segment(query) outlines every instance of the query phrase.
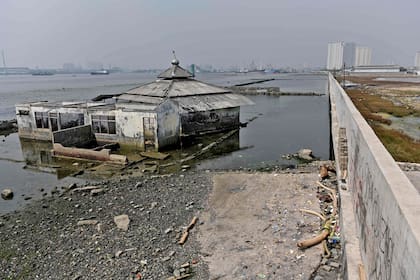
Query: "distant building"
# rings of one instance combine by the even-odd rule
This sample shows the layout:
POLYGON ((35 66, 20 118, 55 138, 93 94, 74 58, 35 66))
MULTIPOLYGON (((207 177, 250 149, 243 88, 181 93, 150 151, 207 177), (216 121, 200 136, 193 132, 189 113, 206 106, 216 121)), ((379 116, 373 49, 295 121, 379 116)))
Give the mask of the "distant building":
POLYGON ((352 72, 357 73, 397 73, 401 72, 401 67, 398 65, 366 65, 362 66, 354 66, 352 72))
POLYGON ((328 46, 327 68, 327 70, 341 70, 343 66, 344 45, 344 42, 335 42, 333 43, 329 43, 328 46))
POLYGON ((419 50, 416 54, 415 59, 415 63, 414 65, 417 70, 420 70, 420 52, 419 50))
POLYGON ((355 65, 356 49, 356 44, 352 42, 348 43, 344 43, 343 60, 346 68, 354 67, 353 66, 355 65))
POLYGON ((357 46, 355 50, 355 61, 354 66, 367 66, 373 64, 371 63, 372 53, 372 49, 368 47, 365 47, 357 46))

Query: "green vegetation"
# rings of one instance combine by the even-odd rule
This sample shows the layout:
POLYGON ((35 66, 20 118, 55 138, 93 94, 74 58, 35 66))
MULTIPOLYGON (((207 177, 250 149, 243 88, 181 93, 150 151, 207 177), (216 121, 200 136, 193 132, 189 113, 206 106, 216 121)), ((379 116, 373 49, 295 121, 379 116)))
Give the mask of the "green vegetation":
POLYGON ((415 162, 420 163, 420 143, 403 133, 393 129, 388 128, 381 124, 389 125, 391 124, 391 120, 382 117, 377 113, 386 113, 396 117, 415 116, 419 116, 420 112, 414 109, 396 105, 391 101, 384 98, 379 95, 369 93, 360 89, 347 89, 346 91, 359 111, 371 126, 384 145, 396 161, 409 162, 415 162))
POLYGON ((373 129, 384 145, 391 154, 396 161, 409 162, 415 162, 420 163, 420 142, 417 142, 408 136, 398 131, 392 129, 388 129, 380 125, 372 125, 373 129))

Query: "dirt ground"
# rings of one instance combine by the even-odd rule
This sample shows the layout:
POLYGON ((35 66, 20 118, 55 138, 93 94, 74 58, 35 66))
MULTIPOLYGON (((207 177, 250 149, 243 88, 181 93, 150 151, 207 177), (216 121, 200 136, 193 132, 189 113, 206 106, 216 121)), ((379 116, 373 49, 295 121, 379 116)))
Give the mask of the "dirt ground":
POLYGON ((315 182, 318 178, 316 173, 299 174, 265 173, 221 173, 213 176, 213 189, 210 194, 207 210, 200 217, 202 224, 199 231, 199 237, 205 261, 209 264, 210 279, 308 279, 319 263, 322 247, 318 245, 304 251, 297 248, 296 244, 299 240, 313 237, 319 232, 320 224, 318 217, 303 214, 298 210, 302 208, 319 212, 319 204, 316 195, 316 186, 315 182))

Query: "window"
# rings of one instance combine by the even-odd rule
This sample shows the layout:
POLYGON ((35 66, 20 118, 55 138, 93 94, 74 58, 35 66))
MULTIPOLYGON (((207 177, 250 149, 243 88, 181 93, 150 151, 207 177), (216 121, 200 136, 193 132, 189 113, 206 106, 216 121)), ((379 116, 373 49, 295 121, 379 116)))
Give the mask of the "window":
POLYGON ((48 117, 48 113, 46 112, 35 112, 35 116, 36 126, 38 128, 49 128, 48 117))
POLYGON ((92 115, 92 125, 94 133, 112 134, 116 134, 116 127, 115 116, 101 115, 92 115))
POLYGON ((65 129, 78 126, 84 125, 84 115, 81 113, 60 113, 59 116, 60 116, 59 121, 60 119, 60 129, 65 129))
POLYGON ((51 130, 53 131, 57 131, 59 129, 58 126, 58 114, 56 113, 49 113, 49 115, 51 126, 51 130))

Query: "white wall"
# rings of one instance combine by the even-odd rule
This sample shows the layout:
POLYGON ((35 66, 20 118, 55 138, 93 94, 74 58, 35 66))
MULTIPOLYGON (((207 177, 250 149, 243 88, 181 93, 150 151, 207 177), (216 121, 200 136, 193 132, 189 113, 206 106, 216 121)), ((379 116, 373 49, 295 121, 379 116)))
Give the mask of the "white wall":
MULTIPOLYGON (((333 123, 333 132, 345 127, 348 145, 348 191, 341 191, 342 204, 346 204, 350 200, 354 210, 346 213, 351 216, 353 212, 355 217, 343 217, 344 222, 343 229, 347 228, 346 221, 355 219, 362 259, 369 279, 418 279, 420 272, 420 196, 418 192, 393 159, 335 79, 329 74, 329 84, 332 112, 336 110, 336 114, 332 115, 333 123)), ((334 132, 333 137, 336 159, 340 159, 338 152, 338 137, 334 132)), ((356 276, 355 267, 349 267, 348 275, 356 276)))

